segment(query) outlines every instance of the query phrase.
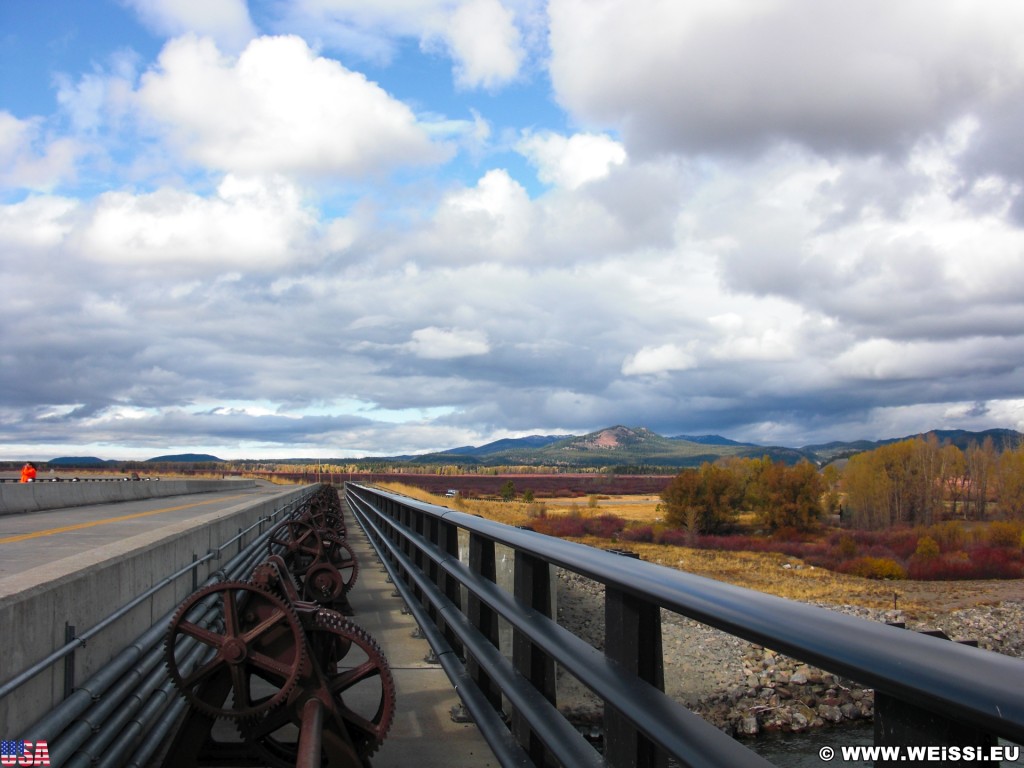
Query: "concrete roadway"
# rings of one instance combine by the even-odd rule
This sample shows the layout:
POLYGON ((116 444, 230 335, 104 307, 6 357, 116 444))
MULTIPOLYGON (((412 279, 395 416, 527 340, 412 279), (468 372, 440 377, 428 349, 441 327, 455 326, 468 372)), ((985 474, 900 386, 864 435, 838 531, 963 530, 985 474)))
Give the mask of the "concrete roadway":
POLYGON ((280 493, 283 487, 259 482, 256 487, 242 488, 232 491, 185 495, 0 516, 0 596, 11 593, 14 581, 23 581, 16 577, 31 569, 77 555, 90 549, 110 544, 184 520, 218 511, 269 495, 280 493))

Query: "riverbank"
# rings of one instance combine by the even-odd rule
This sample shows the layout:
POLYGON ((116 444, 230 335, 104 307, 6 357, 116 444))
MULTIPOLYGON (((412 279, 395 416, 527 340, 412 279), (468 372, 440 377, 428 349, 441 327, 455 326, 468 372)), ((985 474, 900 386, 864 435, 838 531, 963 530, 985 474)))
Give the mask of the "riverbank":
MULTIPOLYGON (((873 715, 873 691, 756 645, 669 612, 662 612, 662 635, 665 669, 666 693, 730 734, 749 737, 768 732, 801 732, 816 728, 869 721, 873 715)), ((814 604, 877 622, 906 622, 909 630, 941 630, 954 640, 975 640, 981 648, 1024 659, 1024 589, 1017 599, 930 612, 927 616, 905 616, 903 611, 820 603, 814 604)), ((575 574, 559 571, 558 622, 598 648, 603 648, 603 586, 575 574)), ((558 693, 559 709, 578 723, 600 722, 601 702, 570 676, 560 673, 558 693)), ((945 585, 939 581, 932 589, 942 591, 945 585)))

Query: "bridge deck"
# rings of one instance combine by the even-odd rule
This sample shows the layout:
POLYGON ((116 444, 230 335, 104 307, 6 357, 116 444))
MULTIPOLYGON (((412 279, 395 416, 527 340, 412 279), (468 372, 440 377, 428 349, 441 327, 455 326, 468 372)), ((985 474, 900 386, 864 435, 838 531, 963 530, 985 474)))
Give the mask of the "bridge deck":
POLYGON ((461 702, 441 666, 424 661, 431 649, 425 640, 411 637, 417 624, 412 616, 402 612, 403 601, 394 595, 394 589, 361 528, 351 516, 347 516, 347 540, 358 558, 360 565, 358 579, 348 598, 356 614, 351 618, 372 635, 387 657, 397 688, 397 710, 394 723, 382 747, 371 759, 373 768, 458 768, 463 765, 478 768, 496 767, 498 763, 488 745, 474 725, 455 723, 450 716, 451 708, 461 702))

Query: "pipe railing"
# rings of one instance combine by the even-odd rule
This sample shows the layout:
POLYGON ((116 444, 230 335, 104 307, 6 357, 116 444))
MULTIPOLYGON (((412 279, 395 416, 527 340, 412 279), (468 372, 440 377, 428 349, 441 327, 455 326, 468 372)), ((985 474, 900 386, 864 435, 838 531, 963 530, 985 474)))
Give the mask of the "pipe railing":
MULTIPOLYGON (((502 765, 545 764, 553 760, 563 765, 665 766, 669 757, 683 766, 765 766, 769 763, 664 694, 660 615, 663 608, 873 688, 913 730, 916 740, 948 738, 952 731, 975 746, 995 743, 996 736, 1024 744, 1024 661, 1007 656, 749 590, 617 554, 523 530, 367 486, 346 484, 346 502, 370 539, 468 709, 502 765), (605 649, 601 652, 557 623, 551 614, 551 566, 584 576, 605 586, 605 649), (571 729, 556 708, 555 664, 576 677, 604 702, 604 756, 571 729), (515 556, 514 586, 511 593, 496 584, 495 545, 510 547, 515 556), (497 628, 499 615, 513 627, 511 659, 501 652, 497 628), (506 716, 520 750, 509 748, 506 716), (920 712, 929 724, 920 730, 920 712)), ((897 743, 899 727, 880 731, 876 722, 876 744, 897 743)))

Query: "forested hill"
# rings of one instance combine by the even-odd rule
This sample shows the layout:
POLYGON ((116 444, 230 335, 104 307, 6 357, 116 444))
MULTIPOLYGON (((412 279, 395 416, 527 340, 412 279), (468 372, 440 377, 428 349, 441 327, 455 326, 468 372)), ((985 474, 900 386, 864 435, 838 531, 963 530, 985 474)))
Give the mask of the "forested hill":
POLYGON ((938 431, 876 441, 833 442, 796 448, 760 445, 735 441, 718 435, 664 437, 642 427, 627 427, 619 425, 579 436, 533 436, 517 439, 505 439, 477 447, 465 446, 446 451, 414 456, 391 457, 412 464, 439 464, 487 466, 546 466, 564 468, 692 467, 727 456, 750 458, 766 457, 792 465, 805 458, 819 465, 898 441, 932 435, 941 443, 952 443, 963 449, 990 439, 997 450, 1020 445, 1024 435, 1013 430, 995 429, 982 432, 954 431, 938 431))
MULTIPOLYGON (((618 425, 582 435, 536 435, 498 440, 479 446, 464 446, 428 454, 378 457, 323 459, 324 463, 379 467, 386 465, 448 466, 469 468, 502 467, 549 468, 556 471, 611 469, 622 472, 638 472, 646 470, 668 471, 674 468, 693 467, 725 457, 758 458, 765 457, 793 465, 804 459, 820 465, 905 439, 933 437, 941 443, 951 443, 962 449, 990 441, 997 452, 1024 444, 1024 434, 1010 429, 995 429, 978 432, 943 430, 876 441, 832 442, 798 448, 759 445, 735 441, 719 435, 684 435, 665 437, 643 427, 629 427, 618 425)), ((155 457, 144 462, 156 464, 179 463, 198 464, 221 463, 221 459, 208 454, 181 454, 155 457)), ((49 461, 49 465, 88 466, 123 463, 91 457, 64 457, 49 461)), ((275 460, 279 464, 300 464, 317 463, 318 459, 275 460)))
POLYGON ((475 448, 462 447, 449 451, 401 458, 409 463, 490 466, 532 466, 577 469, 662 467, 666 468, 694 466, 726 456, 769 456, 776 460, 794 463, 805 457, 814 461, 814 457, 790 448, 752 445, 733 441, 717 436, 668 438, 641 427, 616 426, 579 436, 534 436, 518 439, 507 439, 475 448))

